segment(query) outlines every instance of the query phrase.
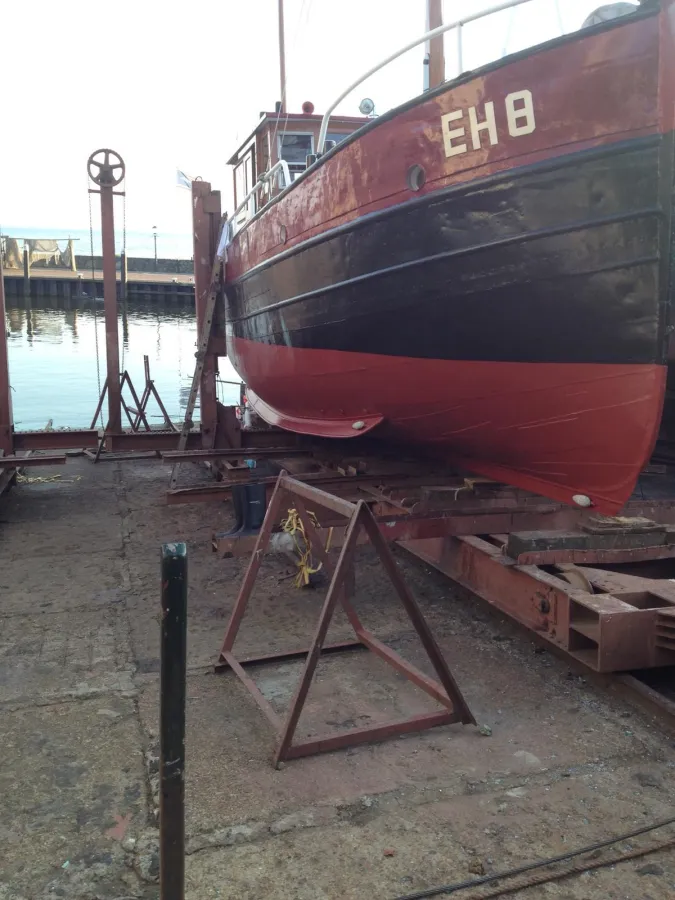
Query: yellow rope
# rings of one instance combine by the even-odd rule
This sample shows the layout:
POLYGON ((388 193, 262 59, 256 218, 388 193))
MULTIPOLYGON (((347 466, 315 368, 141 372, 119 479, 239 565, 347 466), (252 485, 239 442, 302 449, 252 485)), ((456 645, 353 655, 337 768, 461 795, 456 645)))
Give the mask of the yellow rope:
MULTIPOLYGON (((305 528, 299 513, 294 507, 287 511, 289 516, 281 521, 281 527, 284 532, 292 535, 298 557, 297 565, 299 570, 293 584, 298 588, 309 585, 311 575, 318 573, 322 567, 321 561, 315 566, 312 559, 311 550, 311 545, 306 535, 305 528)), ((313 526, 320 528, 315 512, 309 511, 308 514, 313 526)), ((333 528, 331 527, 329 531, 326 547, 327 552, 330 548, 333 528)))

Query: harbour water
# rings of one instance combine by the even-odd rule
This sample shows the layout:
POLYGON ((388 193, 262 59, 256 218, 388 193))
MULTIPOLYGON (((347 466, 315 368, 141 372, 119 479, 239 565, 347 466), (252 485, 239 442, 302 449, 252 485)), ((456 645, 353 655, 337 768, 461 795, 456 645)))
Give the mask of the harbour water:
MULTIPOLYGON (((63 309, 54 306, 38 308, 34 303, 30 309, 16 305, 7 307, 7 325, 11 391, 16 430, 42 429, 51 421, 52 427, 89 428, 105 378, 105 333, 102 306, 63 309)), ((197 334, 194 310, 173 307, 167 308, 137 303, 129 306, 126 318, 119 316, 119 331, 121 368, 127 370, 139 396, 144 388, 143 356, 148 355, 151 376, 172 419, 179 422, 183 417, 194 371, 197 334)), ((239 388, 222 382, 239 380, 229 361, 221 358, 218 388, 220 401, 227 404, 238 402, 239 388)), ((148 407, 150 424, 161 424, 163 418, 156 404, 152 400, 148 407)))

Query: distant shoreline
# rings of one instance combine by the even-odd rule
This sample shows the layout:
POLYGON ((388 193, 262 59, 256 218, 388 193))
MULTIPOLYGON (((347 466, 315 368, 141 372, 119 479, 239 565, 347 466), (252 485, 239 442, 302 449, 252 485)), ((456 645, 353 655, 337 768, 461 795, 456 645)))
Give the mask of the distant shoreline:
MULTIPOLYGON (((91 251, 90 233, 88 229, 76 229, 52 228, 39 226, 23 227, 1 224, 0 233, 12 237, 29 239, 46 238, 62 241, 70 239, 76 240, 75 253, 79 255, 88 255, 91 251)), ((157 232, 157 256, 166 259, 192 259, 193 252, 191 231, 180 233, 169 233, 157 232)), ((126 238, 127 255, 137 257, 154 257, 154 242, 152 228, 147 231, 127 231, 126 238)), ((101 238, 100 229, 93 228, 94 255, 101 255, 101 238)), ((120 252, 123 245, 123 234, 120 222, 116 222, 116 253, 120 252)))

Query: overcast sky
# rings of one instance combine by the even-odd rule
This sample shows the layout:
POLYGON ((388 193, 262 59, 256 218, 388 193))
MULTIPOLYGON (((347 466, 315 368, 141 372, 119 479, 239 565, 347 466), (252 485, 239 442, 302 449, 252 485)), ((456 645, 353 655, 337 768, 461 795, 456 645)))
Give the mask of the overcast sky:
MULTIPOLYGON (((0 131, 0 224, 75 229, 88 227, 86 161, 92 150, 108 146, 120 152, 127 164, 127 227, 131 230, 190 231, 189 194, 175 186, 176 167, 207 180, 230 196, 231 175, 224 162, 254 125, 261 110, 271 110, 279 96, 276 0, 191 0, 187 4, 153 0, 26 0, 2 5, 3 122, 0 131)), ((425 0, 286 0, 287 106, 298 111, 305 100, 312 100, 318 113, 358 75, 425 30, 425 0)), ((576 28, 603 0, 533 0, 520 8, 495 15, 465 29, 465 69, 511 52, 576 28)), ((417 48, 360 87, 338 109, 345 114, 357 114, 361 98, 371 96, 379 113, 419 93, 422 86, 422 50, 417 48)), ((444 0, 444 21, 494 5, 496 0, 444 0)), ((455 75, 454 34, 446 35, 446 76, 455 75)))

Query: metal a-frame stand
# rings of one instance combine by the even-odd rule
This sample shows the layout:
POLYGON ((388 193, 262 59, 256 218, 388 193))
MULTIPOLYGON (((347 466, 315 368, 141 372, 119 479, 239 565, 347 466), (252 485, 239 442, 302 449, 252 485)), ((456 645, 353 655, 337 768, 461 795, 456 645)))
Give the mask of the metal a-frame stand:
POLYGON ((355 504, 298 481, 282 472, 279 477, 227 628, 216 669, 232 668, 279 734, 273 761, 276 767, 282 761, 332 750, 452 723, 477 724, 415 599, 408 587, 370 510, 364 500, 355 504), (288 505, 288 501, 298 512, 313 553, 332 578, 309 649, 239 660, 234 656, 233 649, 274 524, 288 505), (351 730, 347 733, 322 735, 300 743, 292 742, 321 653, 346 651, 364 646, 443 706, 442 711, 420 714, 404 719, 351 730), (362 529, 366 532, 413 625, 440 681, 432 680, 375 637, 363 626, 351 601, 355 549, 362 529), (299 658, 306 657, 303 672, 284 721, 277 713, 245 671, 245 666, 299 658), (348 518, 348 528, 338 561, 334 568, 307 510, 306 503, 348 518), (342 606, 358 641, 323 646, 337 604, 342 606))
MULTIPOLYGON (((122 371, 120 378, 120 402, 128 420, 130 428, 130 433, 138 433, 142 426, 145 433, 152 434, 152 429, 147 417, 147 407, 150 399, 154 398, 162 414, 164 421, 164 431, 177 433, 177 429, 173 423, 150 376, 149 359, 145 354, 144 359, 145 387, 140 399, 127 370, 122 371), (130 406, 124 398, 123 391, 126 384, 134 402, 135 406, 130 406)), ((104 430, 100 438, 98 448, 95 454, 86 449, 84 453, 97 462, 101 459, 118 459, 119 456, 110 455, 106 456, 101 456, 109 429, 109 424, 104 430)), ((94 429, 102 409, 108 389, 108 378, 106 378, 90 427, 94 429)))

